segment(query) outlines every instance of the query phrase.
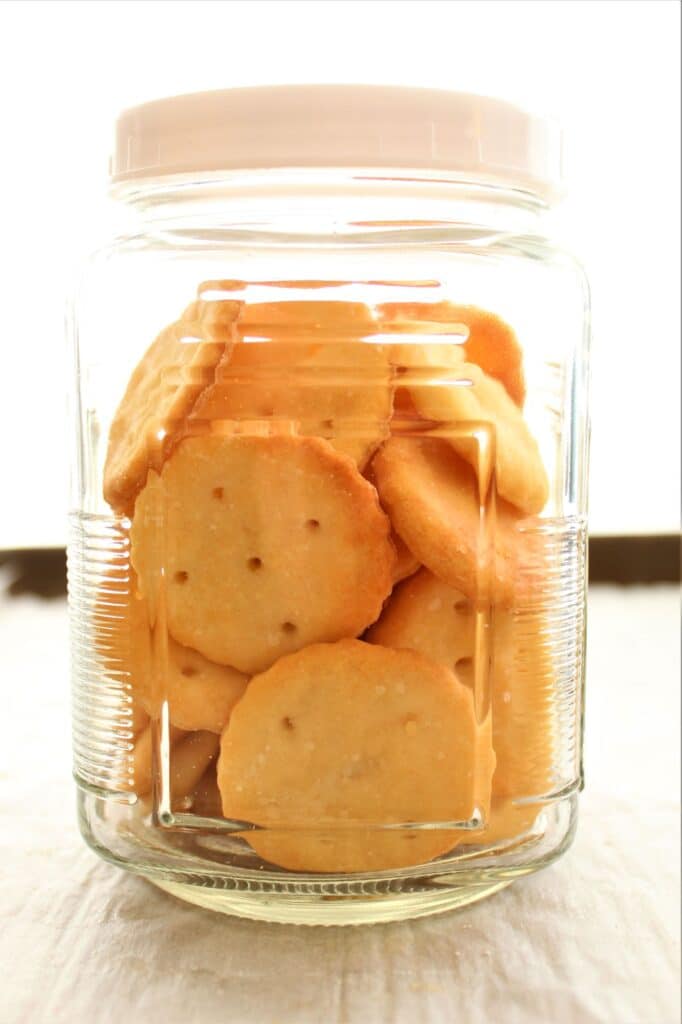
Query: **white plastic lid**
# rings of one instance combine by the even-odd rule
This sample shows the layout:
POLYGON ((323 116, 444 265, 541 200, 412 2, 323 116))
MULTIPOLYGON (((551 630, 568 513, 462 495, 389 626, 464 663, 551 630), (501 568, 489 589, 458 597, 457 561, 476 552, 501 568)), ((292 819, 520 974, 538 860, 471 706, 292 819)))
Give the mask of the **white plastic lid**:
POLYGON ((151 180, 176 174, 275 168, 346 168, 434 171, 454 180, 497 185, 530 193, 548 202, 560 195, 562 176, 562 138, 558 124, 497 99, 458 92, 386 86, 344 85, 299 85, 242 88, 184 95, 153 101, 124 111, 117 120, 115 146, 111 161, 111 182, 151 180))

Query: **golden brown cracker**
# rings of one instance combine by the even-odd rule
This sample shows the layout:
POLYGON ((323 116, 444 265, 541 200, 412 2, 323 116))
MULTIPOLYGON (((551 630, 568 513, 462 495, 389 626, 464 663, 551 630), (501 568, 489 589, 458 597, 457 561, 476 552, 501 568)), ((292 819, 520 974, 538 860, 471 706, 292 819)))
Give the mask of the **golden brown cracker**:
MULTIPOLYGON (((548 641, 541 614, 535 610, 519 608, 495 611, 490 628, 492 733, 497 762, 493 782, 493 803, 490 820, 485 830, 472 836, 470 842, 488 843, 516 835, 528 828, 539 813, 540 804, 526 802, 551 790, 553 751, 552 708, 554 677, 548 641)), ((395 648, 415 650, 453 670, 465 681, 469 673, 460 670, 475 658, 475 610, 462 594, 423 569, 394 592, 379 621, 366 635, 367 641, 395 648)))
POLYGON ((501 767, 495 788, 496 797, 515 801, 545 794, 552 789, 552 766, 554 755, 553 710, 555 698, 556 676, 551 653, 550 639, 542 611, 529 607, 518 606, 508 611, 500 611, 495 614, 493 624, 493 730, 494 742, 501 767))
POLYGON ((448 670, 415 652, 390 650, 352 639, 330 644, 316 644, 281 659, 272 668, 253 679, 222 737, 218 777, 225 817, 264 826, 263 830, 244 833, 259 856, 290 869, 326 872, 383 870, 425 862, 451 850, 463 832, 447 828, 374 830, 369 826, 466 821, 477 808, 487 814, 494 761, 491 750, 489 724, 477 725, 470 691, 448 670))
POLYGON ((239 324, 240 336, 263 336, 284 341, 300 339, 332 339, 341 340, 364 336, 376 332, 376 322, 371 310, 364 303, 335 300, 279 300, 281 301, 245 304, 241 312, 239 324))
POLYGON ((375 490, 359 473, 352 461, 318 438, 282 437, 200 437, 184 439, 164 467, 158 482, 138 498, 131 534, 133 560, 144 594, 155 587, 150 551, 162 536, 165 553, 163 564, 168 628, 175 640, 213 660, 247 673, 261 671, 284 654, 314 642, 358 635, 378 617, 383 601, 391 590, 395 553, 389 538, 390 524, 379 504, 375 490))
POLYGON ((436 387, 447 392, 449 387, 456 386, 461 377, 461 366, 465 362, 461 345, 454 343, 435 344, 425 340, 422 344, 394 343, 387 347, 390 362, 395 372, 395 390, 391 428, 395 432, 419 429, 419 421, 428 418, 414 398, 414 394, 420 394, 425 388, 432 389, 436 387))
MULTIPOLYGON (((151 345, 134 370, 111 425, 104 474, 104 498, 117 513, 130 514, 137 494, 143 486, 150 469, 159 469, 183 431, 187 419, 200 395, 214 380, 216 367, 233 341, 229 332, 223 332, 218 340, 198 322, 181 321, 164 329, 151 345)), ((232 314, 236 316, 240 304, 232 302, 232 314)))
POLYGON ((411 576, 419 569, 420 565, 419 561, 409 550, 400 536, 394 532, 390 537, 396 551, 396 559, 393 577, 393 581, 394 585, 411 576))
POLYGON ((459 453, 476 467, 477 461, 470 442, 456 430, 464 424, 490 424, 496 434, 495 463, 497 488, 500 495, 527 514, 535 514, 542 510, 548 498, 548 482, 537 444, 519 410, 500 381, 487 374, 475 363, 467 360, 466 346, 454 343, 431 343, 426 336, 421 343, 402 343, 389 346, 389 358, 397 370, 395 407, 400 411, 400 419, 406 419, 404 392, 408 392, 415 409, 423 419, 452 428, 452 436, 447 438, 459 453))
POLYGON ((445 301, 436 303, 402 303, 394 302, 382 304, 377 307, 378 318, 393 333, 429 334, 456 330, 460 325, 466 328, 467 336, 463 346, 467 360, 480 366, 485 373, 499 380, 517 406, 523 406, 526 391, 523 370, 523 353, 516 334, 509 324, 495 314, 472 305, 460 305, 445 301))
POLYGON ((461 662, 471 660, 475 651, 474 620, 471 602, 463 595, 425 569, 420 571, 394 590, 379 619, 365 634, 365 639, 369 642, 392 648, 410 648, 457 672, 461 662))
POLYGON ((128 633, 130 618, 130 600, 134 585, 127 552, 128 542, 128 529, 121 523, 115 528, 111 551, 99 570, 102 577, 98 587, 92 611, 91 622, 94 649, 106 673, 118 686, 126 712, 120 724, 127 724, 134 737, 149 725, 149 716, 131 682, 129 650, 130 640, 128 633))
MULTIPOLYGON (((517 406, 513 402, 500 382, 485 374, 475 363, 464 363, 459 369, 462 386, 422 388, 412 388, 412 396, 418 410, 426 417, 441 422, 469 423, 473 422, 490 423, 495 430, 495 469, 497 490, 502 497, 527 515, 538 514, 546 504, 549 493, 549 485, 538 446, 517 406)), ((469 459, 471 450, 466 441, 455 436, 450 440, 456 450, 465 458, 469 459)))
MULTIPOLYGON (((416 368, 410 371, 408 388, 416 409, 424 419, 454 427, 469 423, 491 424, 495 433, 495 469, 497 490, 502 497, 527 515, 539 513, 546 503, 549 491, 548 481, 537 444, 520 412, 500 382, 488 376, 476 364, 456 361, 450 374, 430 368, 433 360, 432 346, 424 346, 423 359, 426 366, 422 373, 431 374, 430 379, 418 380, 416 368)), ((455 429, 448 439, 458 453, 476 465, 476 457, 468 438, 460 436, 455 429)))
MULTIPOLYGON (((188 799, 206 773, 209 766, 216 761, 219 749, 219 739, 215 733, 204 731, 185 732, 170 727, 169 775, 172 805, 174 810, 182 810, 192 805, 188 799)), ((158 739, 158 731, 149 726, 137 739, 133 752, 133 770, 129 788, 140 797, 148 796, 154 785, 154 772, 160 770, 154 755, 154 744, 158 739)))
POLYGON ((486 531, 482 520, 478 486, 472 469, 453 450, 449 443, 439 438, 394 436, 384 444, 373 460, 372 467, 382 505, 388 511, 394 528, 414 555, 437 576, 473 600, 484 597, 488 585, 494 600, 509 603, 514 599, 518 566, 523 557, 523 538, 516 528, 522 518, 513 507, 500 499, 496 503, 494 530, 486 531), (487 545, 494 546, 494 559, 488 558, 487 545))
POLYGON ((169 770, 171 794, 174 804, 183 801, 190 807, 192 802, 187 799, 197 786, 211 764, 216 762, 219 751, 219 738, 212 731, 194 731, 189 733, 171 747, 169 770))
POLYGON ((110 619, 107 633, 102 633, 96 624, 97 647, 107 669, 113 667, 129 681, 139 731, 150 717, 158 720, 164 700, 168 705, 170 722, 176 727, 186 731, 205 730, 220 734, 228 719, 231 710, 246 688, 248 677, 228 666, 211 663, 197 652, 179 644, 170 636, 166 637, 164 657, 159 651, 156 668, 159 678, 155 683, 154 672, 152 622, 145 599, 137 593, 135 574, 131 572, 131 578, 122 594, 116 619, 110 619))
MULTIPOLYGON (((155 741, 158 737, 158 728, 151 723, 136 737, 131 757, 130 774, 128 781, 128 788, 138 796, 143 797, 150 793, 154 784, 154 774, 158 769, 158 764, 155 764, 154 749, 155 741)), ((171 752, 174 745, 182 739, 186 734, 182 731, 171 726, 170 733, 171 752)))
MULTIPOLYGON (((360 339, 375 332, 376 324, 365 304, 344 302, 286 301, 243 305, 237 326, 241 342, 227 353, 217 369, 215 385, 204 394, 194 409, 193 420, 212 423, 268 420, 293 422, 301 435, 325 437, 338 450, 351 456, 362 469, 388 432, 392 406, 392 371, 385 347, 360 339)), ((215 327, 223 303, 199 302, 195 314, 215 327)))
POLYGON ((204 817, 222 818, 222 803, 217 783, 216 768, 217 758, 211 763, 191 794, 191 813, 204 817))

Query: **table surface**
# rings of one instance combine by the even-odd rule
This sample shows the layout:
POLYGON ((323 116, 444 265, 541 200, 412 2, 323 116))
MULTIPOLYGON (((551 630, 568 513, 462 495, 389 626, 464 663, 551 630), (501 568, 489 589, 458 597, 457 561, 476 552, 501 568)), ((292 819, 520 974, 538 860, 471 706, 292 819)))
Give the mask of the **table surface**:
POLYGON ((677 587, 593 588, 590 595, 586 760, 587 780, 576 843, 562 860, 477 905, 433 918, 361 928, 310 928, 265 924, 215 915, 172 899, 145 882, 105 864, 86 848, 77 834, 70 768, 66 612, 64 600, 5 596, 9 578, 0 576, 0 666, 11 714, 0 716, 3 732, 0 789, 2 875, 0 879, 0 963, 7 969, 0 999, 0 1024, 108 1022, 131 1024, 442 1024, 592 1024, 674 1024, 679 1021, 679 730, 680 712, 679 595, 677 587))

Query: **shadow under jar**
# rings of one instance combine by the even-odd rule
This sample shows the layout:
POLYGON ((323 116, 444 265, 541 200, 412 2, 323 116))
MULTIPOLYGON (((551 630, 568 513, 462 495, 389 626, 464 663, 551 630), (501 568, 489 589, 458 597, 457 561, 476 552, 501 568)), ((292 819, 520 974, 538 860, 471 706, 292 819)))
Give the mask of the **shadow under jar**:
POLYGON ((327 86, 233 90, 152 102, 120 116, 112 165, 112 193, 120 220, 116 237, 87 262, 72 314, 74 446, 69 571, 73 664, 74 763, 82 835, 102 857, 193 903, 246 917, 297 923, 360 923, 427 915, 474 901, 555 860, 571 843, 582 781, 581 756, 585 615, 588 291, 581 268, 543 234, 543 219, 560 191, 556 128, 499 101, 452 93, 394 88, 327 86))

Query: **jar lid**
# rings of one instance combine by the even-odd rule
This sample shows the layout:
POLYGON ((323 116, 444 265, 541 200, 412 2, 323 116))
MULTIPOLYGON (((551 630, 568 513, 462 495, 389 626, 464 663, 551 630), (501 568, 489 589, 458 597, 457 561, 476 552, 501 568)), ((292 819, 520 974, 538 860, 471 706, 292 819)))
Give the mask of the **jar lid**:
POLYGON ((494 185, 527 192, 549 202, 560 194, 562 177, 562 141, 560 128, 554 121, 531 114, 504 101, 488 97, 450 91, 374 85, 290 85, 237 88, 165 98, 128 109, 119 116, 110 168, 112 183, 150 180, 177 174, 279 168, 345 168, 429 171, 459 181, 494 185))

